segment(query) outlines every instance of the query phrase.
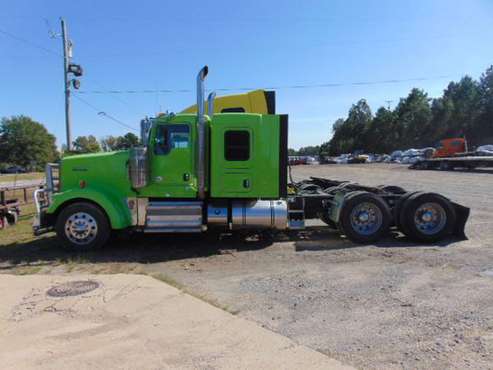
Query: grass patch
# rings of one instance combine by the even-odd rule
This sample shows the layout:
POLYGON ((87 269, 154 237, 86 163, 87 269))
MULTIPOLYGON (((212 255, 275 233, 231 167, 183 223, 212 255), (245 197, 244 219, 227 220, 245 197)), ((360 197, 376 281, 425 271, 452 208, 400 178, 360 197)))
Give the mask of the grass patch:
POLYGON ((31 275, 39 273, 43 268, 42 266, 32 265, 28 266, 24 266, 15 268, 11 270, 11 273, 15 275, 31 275))
POLYGON ((21 213, 19 221, 16 225, 10 226, 4 229, 0 229, 0 247, 9 245, 14 244, 21 244, 26 243, 32 241, 36 238, 33 234, 32 229, 32 222, 35 212, 35 208, 34 204, 28 204, 21 207, 21 213))
POLYGON ((40 180, 44 179, 45 174, 42 172, 32 172, 34 173, 16 174, 8 174, 0 175, 0 183, 5 182, 12 182, 26 180, 40 180))

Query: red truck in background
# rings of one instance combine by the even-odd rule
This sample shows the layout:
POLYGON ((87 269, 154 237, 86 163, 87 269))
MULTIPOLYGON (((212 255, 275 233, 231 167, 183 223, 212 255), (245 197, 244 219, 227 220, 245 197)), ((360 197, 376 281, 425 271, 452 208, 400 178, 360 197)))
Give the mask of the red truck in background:
POLYGON ((436 145, 436 149, 433 155, 433 158, 453 157, 457 154, 462 153, 467 153, 467 142, 465 138, 451 138, 449 139, 443 139, 436 145))

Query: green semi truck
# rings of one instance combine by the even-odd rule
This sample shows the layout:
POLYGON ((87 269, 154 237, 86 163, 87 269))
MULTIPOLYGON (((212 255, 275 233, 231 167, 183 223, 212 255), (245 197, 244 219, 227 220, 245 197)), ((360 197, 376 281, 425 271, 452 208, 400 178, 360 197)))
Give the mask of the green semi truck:
POLYGON ((408 192, 396 186, 368 187, 352 183, 315 178, 297 183, 288 181, 288 115, 242 112, 205 114, 205 105, 208 112, 214 112, 214 94, 210 94, 206 103, 204 81, 209 69, 203 67, 197 77, 197 113, 167 114, 141 121, 141 146, 124 151, 69 156, 62 159, 60 163, 46 165, 46 188, 37 190, 34 195, 37 211, 33 227, 36 235, 55 230, 62 246, 75 250, 88 250, 102 247, 108 240, 112 232, 127 230, 149 233, 200 233, 208 230, 269 229, 284 230, 305 228, 305 219, 319 219, 354 241, 367 243, 374 242, 383 236, 393 227, 419 241, 436 241, 450 234, 463 235, 469 210, 436 193, 408 192))

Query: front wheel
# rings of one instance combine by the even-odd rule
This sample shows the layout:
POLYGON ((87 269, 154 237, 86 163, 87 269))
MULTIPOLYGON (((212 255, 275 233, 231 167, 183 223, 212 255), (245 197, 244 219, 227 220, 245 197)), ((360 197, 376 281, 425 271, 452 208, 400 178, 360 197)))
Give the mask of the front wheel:
POLYGON ((56 233, 63 247, 70 250, 77 251, 84 251, 96 249, 101 247, 108 241, 111 232, 109 223, 107 218, 103 211, 95 205, 85 202, 79 202, 70 205, 63 209, 58 216, 56 224, 56 233))

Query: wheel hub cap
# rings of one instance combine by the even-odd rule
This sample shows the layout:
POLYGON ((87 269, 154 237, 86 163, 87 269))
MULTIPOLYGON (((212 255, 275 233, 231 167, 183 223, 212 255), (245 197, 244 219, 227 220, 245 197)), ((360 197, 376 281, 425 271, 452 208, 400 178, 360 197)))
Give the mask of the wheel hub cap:
POLYGON ((368 221, 370 217, 368 212, 366 211, 362 212, 361 212, 358 217, 360 222, 366 222, 368 221))
POLYGON ((70 216, 67 220, 65 226, 65 233, 68 239, 72 242, 79 245, 83 245, 87 244, 91 242, 96 238, 98 229, 97 228, 97 224, 94 218, 90 215, 84 212, 79 212, 70 216))
POLYGON ((378 231, 381 227, 383 222, 383 216, 381 211, 379 207, 372 203, 368 202, 364 202, 355 206, 351 212, 351 225, 353 229, 357 232, 362 235, 369 235, 373 234, 378 231))
POLYGON ((414 219, 417 228, 421 232, 427 235, 431 235, 435 234, 439 232, 445 227, 447 220, 446 212, 440 204, 436 203, 426 203, 419 206, 416 210, 414 219))

